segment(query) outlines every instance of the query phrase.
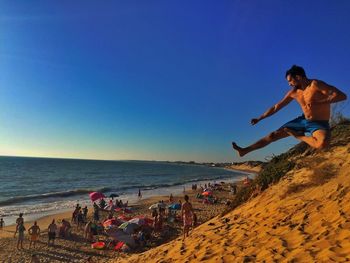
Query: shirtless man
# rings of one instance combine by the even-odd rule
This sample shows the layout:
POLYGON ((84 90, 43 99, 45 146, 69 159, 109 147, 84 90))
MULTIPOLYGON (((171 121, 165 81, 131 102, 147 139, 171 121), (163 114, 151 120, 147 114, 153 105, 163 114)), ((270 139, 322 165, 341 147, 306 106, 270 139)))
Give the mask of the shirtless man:
POLYGON ((272 107, 259 117, 251 120, 253 126, 263 119, 268 117, 279 111, 293 100, 297 101, 301 107, 303 115, 285 124, 275 131, 251 145, 245 148, 238 146, 235 142, 231 142, 233 147, 241 157, 252 151, 259 149, 266 146, 270 143, 289 136, 293 136, 298 139, 305 142, 312 147, 318 149, 322 149, 328 146, 330 142, 330 129, 329 125, 330 113, 330 104, 345 100, 348 96, 336 88, 322 81, 314 79, 308 79, 303 68, 295 65, 293 65, 286 73, 285 77, 291 87, 291 89, 282 100, 272 107), (311 134, 311 136, 305 136, 305 132, 311 134))
POLYGON ((31 226, 28 230, 28 232, 31 237, 30 239, 30 243, 29 248, 31 248, 32 242, 33 244, 34 249, 37 241, 38 241, 40 233, 40 227, 38 226, 36 221, 35 221, 33 226, 31 226))
POLYGON ((26 229, 24 226, 23 222, 19 222, 19 223, 16 227, 16 229, 15 236, 18 231, 19 234, 17 244, 17 249, 19 250, 20 248, 23 249, 24 234, 26 229))
POLYGON ((182 205, 181 210, 181 215, 183 219, 183 225, 184 223, 183 232, 183 241, 187 235, 187 238, 189 234, 189 230, 192 225, 193 218, 193 209, 191 203, 189 203, 189 199, 188 195, 185 195, 184 197, 185 201, 182 205))
POLYGON ((23 213, 20 213, 18 218, 16 220, 16 230, 14 234, 14 238, 15 237, 17 232, 18 232, 17 230, 19 226, 19 225, 24 224, 23 213))
POLYGON ((48 227, 48 245, 49 247, 51 242, 51 245, 54 245, 55 239, 56 238, 57 226, 55 222, 55 219, 53 219, 51 223, 48 227))

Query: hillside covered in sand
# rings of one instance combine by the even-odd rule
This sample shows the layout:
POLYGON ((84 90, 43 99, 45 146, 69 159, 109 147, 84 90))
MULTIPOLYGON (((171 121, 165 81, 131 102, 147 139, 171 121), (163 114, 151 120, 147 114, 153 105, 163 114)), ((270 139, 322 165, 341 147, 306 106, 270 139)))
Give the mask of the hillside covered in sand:
POLYGON ((348 123, 337 126, 332 132, 332 144, 328 150, 319 152, 313 150, 301 143, 282 155, 273 158, 258 175, 251 186, 239 191, 230 211, 223 215, 216 217, 193 230, 189 237, 184 241, 180 238, 144 253, 130 256, 122 255, 113 262, 343 262, 350 261, 350 126, 348 123))

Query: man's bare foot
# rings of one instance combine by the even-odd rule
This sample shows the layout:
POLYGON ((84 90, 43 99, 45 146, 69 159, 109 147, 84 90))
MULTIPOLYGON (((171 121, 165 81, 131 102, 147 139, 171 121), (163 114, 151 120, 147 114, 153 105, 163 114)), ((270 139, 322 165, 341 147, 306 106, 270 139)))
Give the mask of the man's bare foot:
POLYGON ((283 130, 288 134, 291 136, 295 137, 296 138, 300 137, 302 134, 300 132, 293 130, 289 128, 284 128, 283 130))
POLYGON ((248 153, 244 150, 244 149, 240 147, 234 142, 232 142, 232 145, 233 149, 237 151, 240 157, 242 157, 246 154, 248 153))

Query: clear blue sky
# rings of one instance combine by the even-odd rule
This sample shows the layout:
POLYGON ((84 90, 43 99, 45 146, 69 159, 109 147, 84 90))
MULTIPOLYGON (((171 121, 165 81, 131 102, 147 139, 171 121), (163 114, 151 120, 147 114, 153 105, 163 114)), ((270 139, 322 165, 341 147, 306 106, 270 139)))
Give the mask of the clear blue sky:
MULTIPOLYGON (((301 113, 299 106, 295 102, 273 116, 254 126, 250 126, 250 119, 259 116, 283 97, 289 88, 284 78, 285 71, 294 63, 305 67, 308 77, 321 79, 350 94, 350 1, 291 1, 258 1, 188 1, 61 1, 0 1, 0 155, 35 156, 112 159, 223 161, 237 161, 261 159, 284 151, 296 143, 294 139, 286 139, 239 159, 230 147, 232 139, 242 146, 252 143, 301 113)), ((343 103, 341 107, 345 115, 350 116, 350 103, 343 103)))

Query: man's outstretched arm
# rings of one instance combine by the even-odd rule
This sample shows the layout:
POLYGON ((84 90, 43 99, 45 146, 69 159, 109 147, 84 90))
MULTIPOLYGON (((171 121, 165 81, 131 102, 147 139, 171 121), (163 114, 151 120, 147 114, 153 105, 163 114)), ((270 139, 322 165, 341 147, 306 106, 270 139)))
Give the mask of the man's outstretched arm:
POLYGON ((258 118, 254 118, 251 120, 251 124, 254 125, 263 119, 268 117, 272 115, 277 112, 288 104, 293 100, 293 97, 291 95, 292 91, 289 91, 283 99, 272 107, 270 108, 263 114, 259 117, 258 118))

